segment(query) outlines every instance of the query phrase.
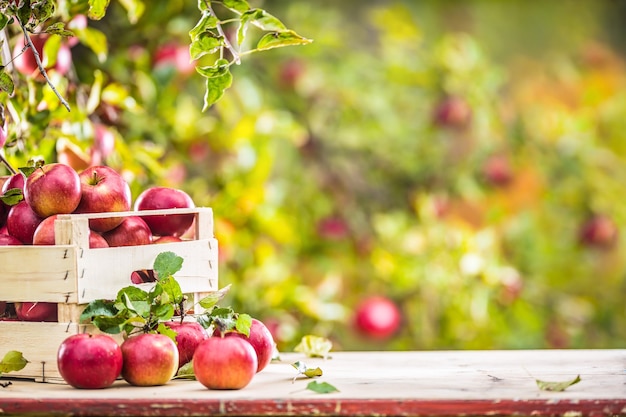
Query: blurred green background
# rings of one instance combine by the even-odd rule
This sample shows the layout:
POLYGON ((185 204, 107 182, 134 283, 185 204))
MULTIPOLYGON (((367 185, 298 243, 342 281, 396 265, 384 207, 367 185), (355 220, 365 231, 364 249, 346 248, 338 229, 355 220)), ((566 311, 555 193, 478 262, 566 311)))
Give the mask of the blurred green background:
MULTIPOLYGON (((72 48, 72 70, 67 77, 51 75, 72 106, 69 114, 46 87, 23 78, 15 81, 24 90, 11 99, 23 124, 9 127, 8 159, 17 167, 34 155, 81 164, 94 163, 94 125, 100 125, 115 137, 115 151, 101 155, 103 162, 120 170, 132 182, 133 196, 154 183, 187 190, 198 206, 213 207, 220 246, 220 286, 234 284, 225 303, 262 319, 272 328, 280 350, 291 350, 305 334, 327 336, 337 349, 623 348, 626 342, 626 255, 621 231, 626 224, 626 32, 626 1, 543 1, 252 1, 313 42, 307 46, 276 49, 246 57, 233 71, 233 86, 215 106, 202 113, 204 83, 184 59, 191 29, 200 16, 195 1, 146 2, 113 0, 105 18, 88 24, 107 41, 88 44, 94 33, 72 48), (396 330, 388 337, 372 337, 353 322, 360 302, 375 294, 392 300, 402 316, 396 330), (128 5, 146 6, 135 22, 128 5)), ((66 21, 85 11, 86 1, 59 2, 58 20, 66 21)))

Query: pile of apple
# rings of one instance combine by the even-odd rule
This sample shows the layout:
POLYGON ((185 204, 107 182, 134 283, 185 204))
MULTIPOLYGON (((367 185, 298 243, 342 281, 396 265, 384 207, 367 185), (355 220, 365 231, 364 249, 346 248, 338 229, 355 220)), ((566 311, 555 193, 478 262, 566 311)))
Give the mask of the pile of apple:
MULTIPOLYGON (((135 211, 195 207, 194 203, 190 196, 182 190, 164 187, 154 187, 144 190, 136 199, 133 205, 129 184, 118 172, 107 166, 92 166, 80 172, 63 163, 52 163, 39 166, 26 175, 21 171, 7 178, 2 185, 3 200, 0 204, 0 245, 55 245, 55 220, 59 214, 120 212, 130 211, 133 206, 135 211)), ((178 241, 193 224, 194 214, 114 217, 89 220, 89 248, 129 246, 178 241)), ((0 302, 0 317, 29 321, 57 321, 57 308, 55 303, 33 302, 17 302, 7 306, 7 302, 0 302)))
POLYGON ((201 384, 210 389, 241 389, 248 385, 256 374, 264 369, 270 362, 273 356, 275 347, 273 338, 267 327, 260 320, 252 319, 249 336, 235 331, 224 332, 207 330, 195 321, 170 321, 165 324, 176 332, 175 341, 161 333, 144 333, 128 337, 120 345, 110 336, 104 333, 92 334, 83 333, 70 336, 61 343, 57 356, 57 365, 62 378, 72 387, 85 389, 99 389, 109 387, 120 377, 132 386, 149 386, 164 385, 174 378, 180 368, 187 364, 192 365, 194 376, 201 384))

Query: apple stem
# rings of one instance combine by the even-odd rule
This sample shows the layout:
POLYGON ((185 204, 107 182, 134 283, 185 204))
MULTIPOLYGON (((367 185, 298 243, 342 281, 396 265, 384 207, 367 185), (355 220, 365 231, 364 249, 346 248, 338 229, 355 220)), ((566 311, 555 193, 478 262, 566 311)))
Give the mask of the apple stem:
POLYGON ((33 44, 31 39, 26 28, 17 15, 13 16, 19 24, 22 30, 26 43, 27 47, 31 49, 40 72, 44 77, 46 81, 60 101, 69 113, 70 107, 66 100, 60 94, 50 79, 41 61, 41 59, 37 50, 33 44))

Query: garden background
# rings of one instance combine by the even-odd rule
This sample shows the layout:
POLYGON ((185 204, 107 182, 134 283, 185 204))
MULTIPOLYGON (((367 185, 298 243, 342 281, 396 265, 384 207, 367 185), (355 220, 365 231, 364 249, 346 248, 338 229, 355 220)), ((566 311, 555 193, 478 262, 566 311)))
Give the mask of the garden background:
MULTIPOLYGON (((105 163, 119 170, 131 183, 134 196, 152 184, 187 190, 197 205, 213 207, 220 250, 220 286, 233 285, 224 303, 264 320, 273 330, 280 350, 291 350, 306 333, 329 337, 337 349, 617 348, 626 342, 626 255, 622 230, 626 224, 626 32, 626 3, 619 1, 360 1, 250 0, 251 5, 265 9, 314 43, 303 46, 274 49, 247 56, 233 70, 233 85, 215 105, 202 112, 205 83, 188 59, 189 31, 200 18, 196 1, 112 0, 103 19, 80 23, 88 8, 86 0, 60 0, 52 21, 69 22, 79 41, 58 40, 72 47, 69 71, 49 71, 51 80, 72 107, 69 113, 45 83, 11 71, 15 94, 0 93, 8 141, 3 153, 12 166, 23 166, 32 157, 69 163, 78 169, 92 163, 105 163), (352 319, 359 302, 373 295, 387 297, 399 307, 403 319, 392 337, 375 339, 359 332, 352 319)), ((11 48, 21 36, 14 24, 5 29, 11 48)))

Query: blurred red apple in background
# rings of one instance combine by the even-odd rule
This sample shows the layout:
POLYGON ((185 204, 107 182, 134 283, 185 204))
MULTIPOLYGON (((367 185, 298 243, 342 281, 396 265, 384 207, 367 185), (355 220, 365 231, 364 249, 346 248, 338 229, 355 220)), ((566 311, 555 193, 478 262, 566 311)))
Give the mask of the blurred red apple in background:
POLYGON ((135 216, 125 217, 121 224, 115 228, 102 234, 102 235, 109 245, 110 247, 131 246, 146 245, 152 243, 152 234, 149 227, 141 217, 135 216))
MULTIPOLYGON (((43 65, 46 65, 45 71, 53 69, 64 76, 70 70, 72 62, 72 57, 70 49, 63 41, 60 46, 53 66, 47 65, 46 57, 43 53, 44 46, 49 37, 48 35, 42 35, 30 34, 31 40, 39 55, 43 65)), ((13 52, 14 59, 13 63, 16 69, 22 74, 43 81, 44 77, 40 74, 33 51, 29 48, 22 52, 26 44, 23 36, 19 36, 16 42, 13 52)))
MULTIPOLYGON (((118 172, 107 166, 93 166, 82 171, 79 175, 81 190, 81 198, 78 207, 75 209, 75 213, 92 213, 115 212, 129 211, 131 207, 131 193, 129 185, 118 172)), ((112 218, 94 219, 89 219, 89 225, 92 230, 99 232, 106 232, 111 230, 121 224, 124 219, 123 217, 110 217, 112 218)))
POLYGON ((388 298, 381 296, 371 296, 361 301, 355 310, 354 323, 357 331, 368 338, 382 340, 387 339, 397 332, 401 322, 401 314, 396 304, 388 298))
MULTIPOLYGON (((182 190, 166 187, 153 187, 145 190, 137 197, 134 207, 137 211, 148 210, 183 208, 191 208, 195 207, 194 203, 190 196, 182 190)), ((143 216, 144 221, 148 224, 153 234, 159 236, 171 235, 176 236, 181 236, 189 229, 193 222, 194 218, 194 214, 187 214, 183 215, 163 215, 143 216)))
POLYGON ((95 334, 79 333, 68 337, 61 343, 57 352, 57 364, 60 375, 70 386, 83 389, 101 389, 111 386, 121 373, 123 359, 120 346, 111 336, 104 334, 95 334))
POLYGON ((607 215, 596 214, 587 219, 580 228, 579 235, 579 239, 582 244, 591 247, 602 249, 609 249, 615 246, 618 240, 619 235, 619 231, 615 223, 607 215))
POLYGON ((26 180, 24 191, 24 195, 25 199, 37 215, 44 218, 54 214, 68 214, 73 212, 79 205, 81 198, 81 182, 78 174, 74 169, 67 165, 59 163, 51 163, 38 168, 30 174, 26 180))
POLYGON ((464 129, 471 123, 472 115, 472 111, 469 105, 463 98, 455 96, 448 96, 443 99, 436 105, 433 116, 434 122, 437 126, 455 129, 464 129))

